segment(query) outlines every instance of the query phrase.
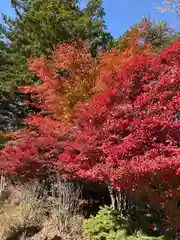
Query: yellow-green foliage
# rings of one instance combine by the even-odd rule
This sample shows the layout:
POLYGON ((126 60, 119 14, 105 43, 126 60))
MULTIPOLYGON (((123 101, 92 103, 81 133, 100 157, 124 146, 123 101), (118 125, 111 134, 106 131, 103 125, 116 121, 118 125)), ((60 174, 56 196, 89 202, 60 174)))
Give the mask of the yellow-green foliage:
POLYGON ((88 219, 84 221, 84 239, 87 240, 139 240, 163 240, 163 237, 149 237, 144 235, 140 232, 139 231, 136 233, 131 235, 127 235, 127 231, 122 228, 128 227, 128 221, 119 216, 117 212, 115 212, 112 208, 105 206, 105 207, 100 209, 100 210, 96 216, 92 216, 88 219))

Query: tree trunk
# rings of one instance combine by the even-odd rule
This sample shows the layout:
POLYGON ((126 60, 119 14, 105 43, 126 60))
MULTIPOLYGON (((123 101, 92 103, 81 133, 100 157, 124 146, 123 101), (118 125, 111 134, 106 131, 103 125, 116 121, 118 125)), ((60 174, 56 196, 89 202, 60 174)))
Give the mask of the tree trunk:
POLYGON ((109 185, 108 187, 111 200, 111 204, 114 210, 115 208, 121 215, 125 215, 127 213, 128 209, 128 199, 127 192, 124 190, 119 191, 115 190, 112 186, 109 185))
POLYGON ((111 200, 111 204, 113 209, 116 209, 116 201, 114 192, 114 188, 112 186, 108 185, 108 188, 111 200))

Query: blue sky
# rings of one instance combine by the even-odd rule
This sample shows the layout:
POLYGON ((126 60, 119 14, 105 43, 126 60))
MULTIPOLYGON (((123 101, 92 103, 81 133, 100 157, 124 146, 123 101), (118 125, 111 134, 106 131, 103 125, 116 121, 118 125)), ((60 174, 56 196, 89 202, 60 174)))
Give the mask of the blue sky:
MULTIPOLYGON (((147 16, 150 14, 151 19, 162 20, 166 20, 169 24, 169 26, 179 31, 180 31, 180 19, 179 22, 176 18, 176 17, 175 13, 159 13, 156 9, 156 7, 160 5, 160 3, 164 0, 104 0, 104 6, 106 14, 105 20, 107 25, 108 29, 114 37, 118 37, 122 34, 131 26, 139 21, 143 16, 147 16)), ((0 0, 0 12, 6 13, 11 16, 13 15, 13 11, 10 6, 10 0, 0 0)), ((82 5, 86 4, 87 0, 82 0, 82 5)))

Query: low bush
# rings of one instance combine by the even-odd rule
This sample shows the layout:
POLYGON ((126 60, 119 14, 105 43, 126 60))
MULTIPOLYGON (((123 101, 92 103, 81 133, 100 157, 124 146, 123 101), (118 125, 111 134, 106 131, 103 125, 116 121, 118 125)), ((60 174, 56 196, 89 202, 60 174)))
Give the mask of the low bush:
POLYGON ((101 207, 100 210, 96 216, 92 216, 88 219, 84 221, 84 239, 89 240, 137 240, 135 239, 144 240, 161 240, 164 238, 162 237, 152 237, 146 236, 139 231, 135 233, 132 233, 128 220, 122 217, 114 210, 110 207, 106 206, 105 207, 101 207))

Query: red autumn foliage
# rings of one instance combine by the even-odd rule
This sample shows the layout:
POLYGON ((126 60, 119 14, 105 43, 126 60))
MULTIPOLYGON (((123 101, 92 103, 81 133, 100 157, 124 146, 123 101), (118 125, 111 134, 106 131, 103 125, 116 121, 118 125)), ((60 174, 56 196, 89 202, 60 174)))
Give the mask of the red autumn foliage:
POLYGON ((63 124, 48 118, 47 117, 43 118, 38 115, 33 117, 29 117, 26 121, 27 124, 30 124, 29 128, 20 131, 15 133, 13 137, 17 140, 12 142, 13 146, 11 146, 11 141, 1 152, 1 158, 0 167, 3 174, 8 175, 16 175, 23 178, 33 178, 34 176, 46 174, 48 169, 52 170, 60 152, 62 152, 63 146, 59 138, 59 132, 61 132, 61 137, 65 136, 66 128, 63 124))
POLYGON ((96 94, 88 104, 77 107, 77 122, 81 128, 81 135, 77 136, 76 140, 68 144, 67 151, 64 152, 64 156, 60 155, 60 164, 65 163, 67 169, 73 169, 73 174, 84 178, 86 176, 96 180, 101 179, 104 181, 113 181, 119 182, 121 187, 129 186, 129 181, 136 179, 136 181, 132 181, 136 186, 143 176, 147 179, 147 174, 151 180, 156 170, 160 173, 162 168, 162 175, 164 170, 169 164, 179 164, 178 160, 173 156, 178 156, 179 152, 179 136, 178 131, 180 126, 179 117, 180 98, 179 87, 180 87, 179 76, 180 42, 173 45, 164 51, 159 55, 139 56, 124 65, 123 69, 118 72, 114 76, 113 86, 104 92, 96 94), (77 154, 72 154, 68 148, 76 149, 77 154), (141 178, 136 177, 141 174, 141 178), (109 171, 113 171, 111 175, 109 171))
MULTIPOLYGON (((58 159, 58 154, 52 157, 52 153, 62 151, 63 145, 62 140, 59 143, 59 139, 68 139, 69 132, 73 132, 73 135, 77 135, 78 129, 75 125, 70 124, 69 120, 72 120, 73 113, 76 103, 86 101, 93 93, 101 88, 105 71, 112 75, 114 74, 116 70, 122 66, 123 61, 126 62, 135 55, 147 52, 146 46, 138 49, 138 44, 132 44, 131 48, 122 53, 114 50, 108 53, 101 53, 99 59, 93 59, 90 54, 87 45, 81 42, 71 44, 63 44, 58 46, 54 55, 49 61, 43 57, 35 60, 31 59, 29 63, 30 70, 34 72, 42 80, 41 84, 32 86, 20 87, 21 92, 30 94, 31 98, 31 102, 26 102, 26 104, 31 104, 41 109, 41 113, 34 116, 30 116, 25 120, 25 124, 29 127, 11 135, 15 140, 15 142, 9 142, 6 148, 1 151, 1 166, 3 172, 7 174, 17 173, 26 176, 31 176, 37 173, 41 174, 44 170, 44 166, 53 167, 58 159), (58 70, 68 70, 69 75, 57 74, 58 70), (34 154, 30 153, 33 148, 34 154)), ((106 88, 113 83, 109 78, 109 82, 105 82, 106 88)))
MULTIPOLYGON (((30 130, 22 130, 19 135, 21 142, 18 146, 4 148, 1 152, 1 167, 4 172, 30 174, 43 171, 45 168, 54 167, 68 176, 93 181, 100 181, 112 184, 116 187, 135 191, 139 194, 146 194, 150 200, 167 210, 169 215, 178 214, 177 203, 179 199, 180 171, 180 41, 178 41, 159 54, 136 54, 123 64, 120 58, 120 66, 113 69, 112 76, 105 74, 100 72, 101 82, 105 83, 106 89, 100 93, 94 94, 91 100, 75 105, 75 122, 66 125, 59 121, 55 111, 53 95, 57 85, 56 78, 52 78, 53 70, 44 71, 46 65, 40 66, 39 61, 33 65, 33 69, 37 68, 44 81, 42 85, 26 89, 38 94, 41 109, 53 111, 56 120, 49 117, 36 116, 28 118, 25 122, 31 125, 30 130)), ((111 55, 109 55, 107 65, 110 66, 111 55)), ((58 94, 59 99, 56 103, 62 99, 58 94)))
POLYGON ((77 123, 81 127, 81 132, 73 142, 68 142, 63 153, 59 155, 58 168, 69 171, 70 176, 96 181, 100 181, 111 183, 118 188, 136 191, 140 194, 147 194, 150 200, 167 210, 169 215, 178 214, 177 205, 179 199, 180 171, 180 40, 164 50, 160 55, 137 56, 129 62, 124 64, 123 69, 119 69, 113 77, 113 83, 109 89, 99 94, 94 95, 92 99, 86 106, 82 105, 77 108, 77 123))

